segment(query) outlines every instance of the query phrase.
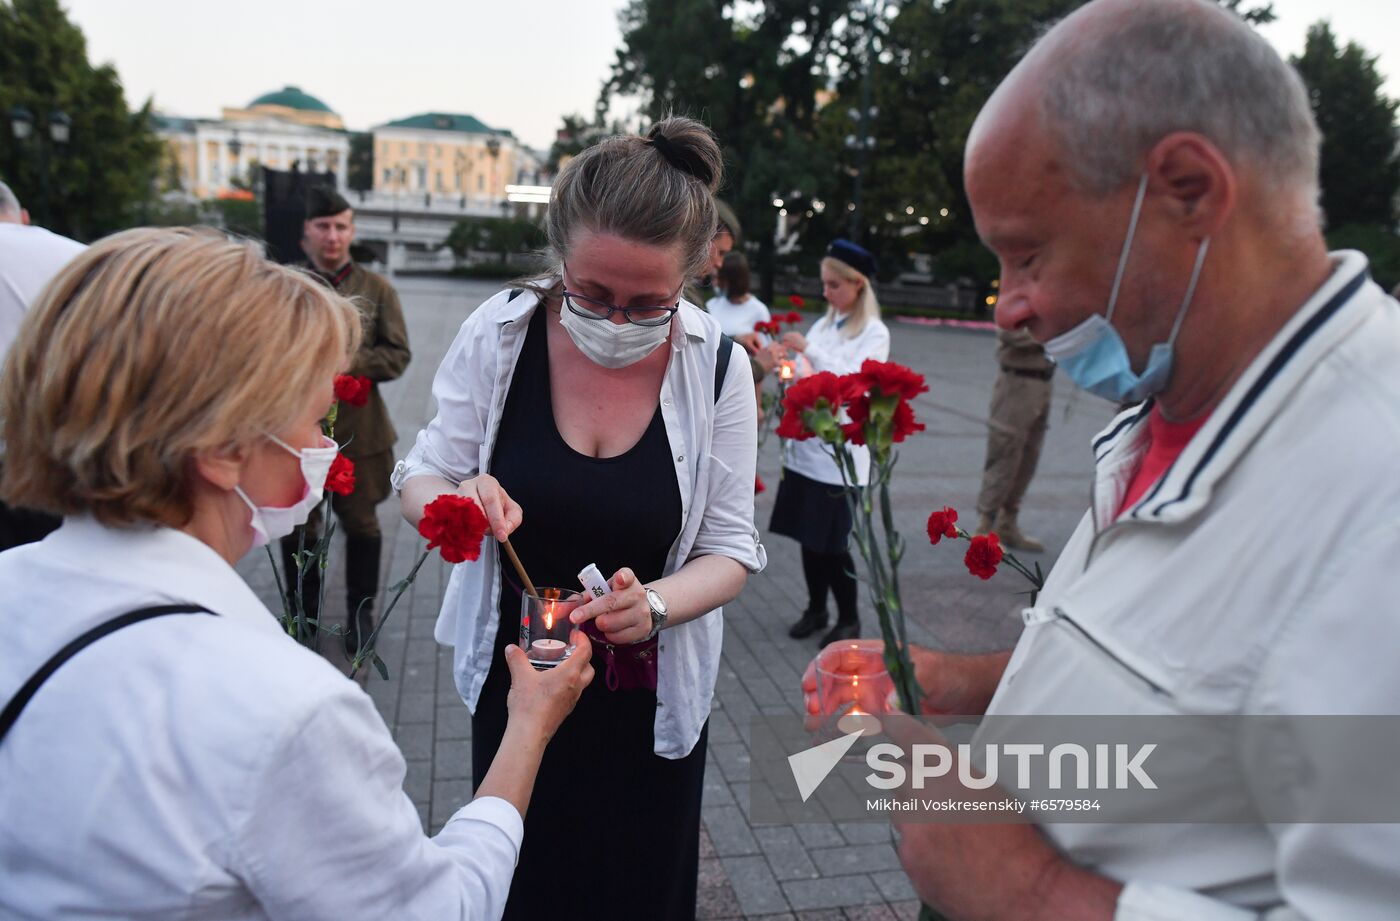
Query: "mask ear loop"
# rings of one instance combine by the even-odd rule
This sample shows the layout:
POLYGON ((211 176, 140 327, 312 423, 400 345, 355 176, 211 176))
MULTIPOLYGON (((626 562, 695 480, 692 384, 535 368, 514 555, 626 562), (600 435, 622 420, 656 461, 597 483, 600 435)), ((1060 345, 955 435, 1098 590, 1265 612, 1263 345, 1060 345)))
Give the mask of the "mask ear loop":
POLYGON ((1139 185, 1131 215, 1128 229, 1120 257, 1111 291, 1105 318, 1110 324, 1113 315, 1128 261, 1131 248, 1148 184, 1148 174, 1144 172, 1139 185))
POLYGON ((1206 236, 1201 242, 1185 296, 1180 307, 1168 340, 1168 345, 1173 346, 1176 339, 1187 311, 1193 299, 1199 278, 1209 246, 1211 238, 1206 236))

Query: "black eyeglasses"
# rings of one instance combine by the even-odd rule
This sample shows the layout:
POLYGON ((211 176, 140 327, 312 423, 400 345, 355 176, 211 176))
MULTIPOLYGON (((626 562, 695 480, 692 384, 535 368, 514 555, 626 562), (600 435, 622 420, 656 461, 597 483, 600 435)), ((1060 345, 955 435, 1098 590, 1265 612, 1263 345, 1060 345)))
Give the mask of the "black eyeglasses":
POLYGON ((565 304, 575 315, 592 320, 609 320, 615 312, 621 312, 627 322, 644 327, 655 327, 667 325, 679 308, 679 294, 676 302, 669 306, 660 305, 652 307, 628 308, 620 307, 598 299, 572 292, 565 288, 562 293, 565 304))

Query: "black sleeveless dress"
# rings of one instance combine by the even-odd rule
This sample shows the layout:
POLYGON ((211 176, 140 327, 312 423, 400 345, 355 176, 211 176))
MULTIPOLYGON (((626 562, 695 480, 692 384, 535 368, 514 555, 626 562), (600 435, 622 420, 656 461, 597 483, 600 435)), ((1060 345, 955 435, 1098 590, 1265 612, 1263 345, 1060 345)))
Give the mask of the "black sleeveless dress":
MULTIPOLYGON (((554 918, 687 920, 695 918, 700 812, 707 730, 687 758, 669 761, 652 752, 657 695, 647 690, 608 691, 601 654, 595 657, 596 677, 547 747, 526 817, 524 841, 504 917, 510 921, 554 918)), ((546 307, 535 311, 511 382, 490 471, 523 509, 524 521, 511 540, 535 585, 579 589, 577 573, 592 561, 606 577, 626 565, 645 583, 662 577, 667 556, 681 529, 681 503, 672 454, 659 405, 643 437, 628 452, 613 458, 592 458, 570 449, 555 425, 549 382, 546 307)), ((510 682, 502 651, 507 643, 518 642, 521 592, 514 570, 501 553, 502 588, 494 655, 473 719, 473 771, 478 785, 501 743, 507 719, 506 698, 510 682)))

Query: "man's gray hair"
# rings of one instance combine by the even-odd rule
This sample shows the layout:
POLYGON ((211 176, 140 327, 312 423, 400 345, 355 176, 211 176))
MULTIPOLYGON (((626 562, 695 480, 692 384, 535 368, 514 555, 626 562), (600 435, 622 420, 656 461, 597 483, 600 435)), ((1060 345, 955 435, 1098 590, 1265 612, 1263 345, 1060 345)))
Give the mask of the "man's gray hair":
POLYGON ((0 181, 0 215, 7 215, 18 218, 21 213, 22 209, 20 202, 11 189, 2 181, 0 181))
POLYGON ((1125 5, 1111 21, 1097 23, 1092 35, 1056 35, 1050 63, 1043 72, 1042 115, 1052 136, 1062 145, 1069 165, 1085 191, 1102 195, 1139 179, 1143 158, 1160 139, 1176 131, 1196 132, 1213 142, 1232 162, 1248 161, 1270 186, 1316 203, 1320 138, 1303 81, 1262 36, 1235 15, 1209 0, 1143 0, 1125 5))

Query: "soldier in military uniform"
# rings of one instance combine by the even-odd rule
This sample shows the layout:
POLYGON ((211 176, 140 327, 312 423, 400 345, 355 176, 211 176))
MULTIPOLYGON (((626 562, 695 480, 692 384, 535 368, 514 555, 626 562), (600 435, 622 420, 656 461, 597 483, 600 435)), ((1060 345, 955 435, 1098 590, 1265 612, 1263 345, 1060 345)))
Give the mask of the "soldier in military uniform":
MULTIPOLYGON (((388 280, 352 262, 348 252, 356 234, 350 204, 332 189, 314 186, 308 193, 302 241, 308 271, 351 301, 361 313, 364 336, 348 374, 369 377, 371 387, 367 403, 359 408, 341 401, 333 434, 355 466, 355 488, 349 496, 332 495, 332 508, 346 537, 347 649, 354 652, 373 625, 373 605, 378 595, 382 537, 375 509, 389 495, 396 433, 377 385, 401 377, 411 356, 400 300, 388 280)), ((303 581, 308 616, 316 616, 315 600, 319 595, 319 573, 309 569, 303 581)), ((295 578, 295 556, 299 535, 295 533, 282 541, 284 565, 290 581, 295 578)), ((315 515, 306 527, 305 546, 314 546, 320 523, 315 515)))
POLYGON ((1045 549, 1041 542, 1022 533, 1017 520, 1021 502, 1036 469, 1048 424, 1054 366, 1042 347, 1024 330, 998 330, 997 357, 1000 367, 991 402, 986 462, 977 506, 980 518, 976 533, 996 532, 1005 546, 1015 549, 1035 552, 1045 549))

